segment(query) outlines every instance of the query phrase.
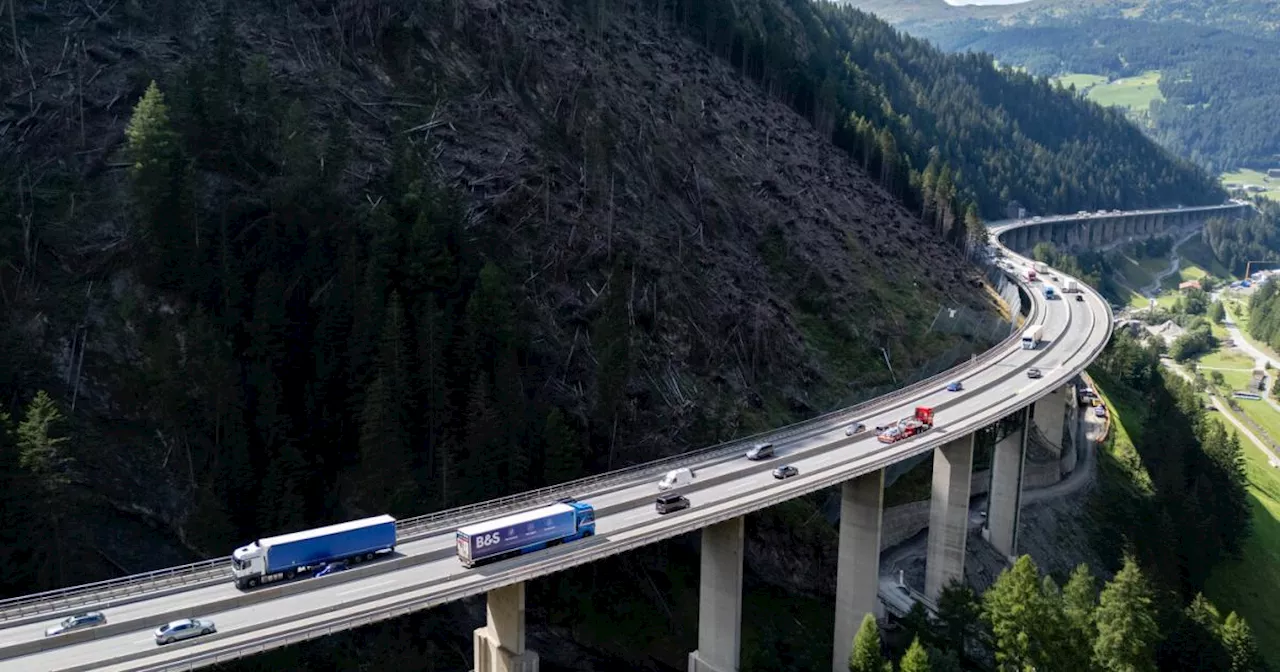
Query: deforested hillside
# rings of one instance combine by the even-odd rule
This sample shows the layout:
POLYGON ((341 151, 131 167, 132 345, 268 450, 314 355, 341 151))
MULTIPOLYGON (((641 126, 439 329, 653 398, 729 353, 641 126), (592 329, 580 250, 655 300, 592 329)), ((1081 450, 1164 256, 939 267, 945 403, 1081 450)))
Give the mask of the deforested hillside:
POLYGON ((178 555, 217 555, 246 539, 371 512, 412 515, 641 461, 812 415, 873 386, 893 383, 945 351, 960 356, 989 345, 929 331, 935 312, 945 305, 995 320, 992 299, 960 254, 802 118, 640 5, 587 8, 528 1, 496 3, 126 3, 110 7, 58 1, 24 7, 17 23, 20 54, 5 64, 3 240, 6 357, 0 368, 20 459, 8 465, 13 516, 58 516, 59 539, 28 538, 6 549, 15 559, 8 589, 25 591, 173 562, 178 555), (44 438, 39 450, 27 438, 34 427, 44 438))

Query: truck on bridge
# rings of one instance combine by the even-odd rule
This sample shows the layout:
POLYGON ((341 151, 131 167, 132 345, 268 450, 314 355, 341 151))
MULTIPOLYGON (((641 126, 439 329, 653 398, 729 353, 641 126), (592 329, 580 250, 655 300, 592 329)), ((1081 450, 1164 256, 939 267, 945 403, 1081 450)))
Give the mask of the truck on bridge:
POLYGON ((1021 342, 1021 348, 1026 349, 1035 350, 1042 341, 1043 331, 1043 325, 1038 324, 1030 327, 1024 333, 1021 342))
POLYGON ((931 429, 934 423, 934 408, 921 406, 916 408, 913 416, 901 420, 897 423, 887 428, 879 434, 878 439, 881 443, 890 444, 913 437, 931 429))
POLYGON ((588 503, 569 500, 463 527, 456 531, 456 550, 459 559, 466 568, 508 557, 541 550, 550 546, 592 536, 595 530, 594 508, 588 503))
POLYGON ((299 573, 316 569, 328 563, 341 560, 372 560, 377 554, 393 551, 397 541, 396 520, 388 514, 304 531, 260 539, 234 551, 232 555, 232 572, 237 587, 244 589, 280 579, 291 580, 299 573))

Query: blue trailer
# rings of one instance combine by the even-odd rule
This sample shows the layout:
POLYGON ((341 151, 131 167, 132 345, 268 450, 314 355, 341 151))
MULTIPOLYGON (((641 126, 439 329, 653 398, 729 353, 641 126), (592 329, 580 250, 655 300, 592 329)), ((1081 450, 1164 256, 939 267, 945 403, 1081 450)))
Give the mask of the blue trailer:
POLYGON ((594 510, 587 502, 567 501, 463 527, 457 530, 456 537, 457 554, 462 564, 468 568, 514 555, 538 551, 550 546, 591 536, 595 530, 594 510))
POLYGON ((377 554, 394 550, 396 543, 396 520, 388 514, 315 529, 260 539, 246 546, 236 549, 232 555, 232 569, 237 587, 244 589, 280 579, 289 580, 299 573, 315 569, 327 563, 339 560, 361 561, 373 559, 377 554))

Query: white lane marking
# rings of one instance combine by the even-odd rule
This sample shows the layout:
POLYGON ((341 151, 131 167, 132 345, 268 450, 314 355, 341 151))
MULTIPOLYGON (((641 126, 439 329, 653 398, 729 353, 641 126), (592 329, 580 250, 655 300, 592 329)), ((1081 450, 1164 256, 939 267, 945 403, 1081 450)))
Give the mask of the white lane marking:
POLYGON ((366 591, 379 587, 392 584, 398 582, 395 580, 389 580, 349 590, 336 593, 336 595, 341 596, 366 591))

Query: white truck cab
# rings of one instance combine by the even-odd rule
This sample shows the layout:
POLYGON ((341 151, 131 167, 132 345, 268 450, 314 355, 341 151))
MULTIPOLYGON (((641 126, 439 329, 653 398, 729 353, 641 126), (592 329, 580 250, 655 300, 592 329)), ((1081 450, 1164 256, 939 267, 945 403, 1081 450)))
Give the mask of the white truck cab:
POLYGON ((265 553, 256 541, 245 546, 236 549, 232 554, 232 569, 233 577, 238 581, 250 577, 261 577, 267 574, 265 553))
POLYGON ((667 472, 658 484, 658 490, 664 491, 690 484, 694 480, 693 472, 688 468, 681 467, 667 472))

